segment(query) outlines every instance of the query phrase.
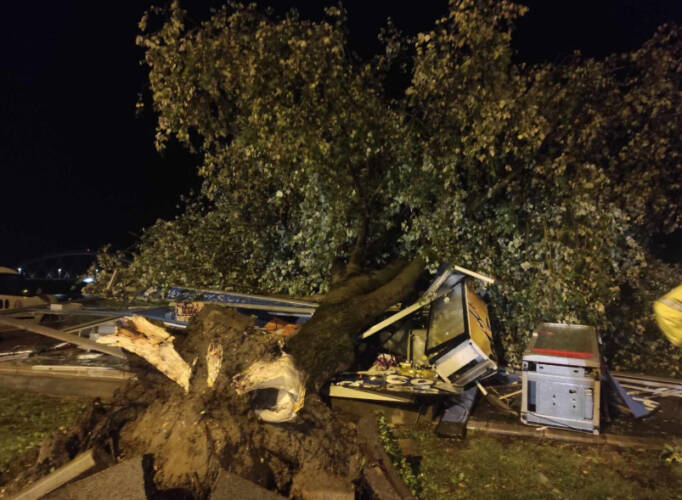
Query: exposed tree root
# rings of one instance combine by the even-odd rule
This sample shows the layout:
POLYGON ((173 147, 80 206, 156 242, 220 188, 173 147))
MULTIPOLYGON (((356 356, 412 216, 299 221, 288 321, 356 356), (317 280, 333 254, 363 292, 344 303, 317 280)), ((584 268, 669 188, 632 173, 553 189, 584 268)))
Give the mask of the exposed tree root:
MULTIPOLYGON (((137 378, 120 391, 111 406, 94 405, 77 427, 46 442, 35 466, 26 471, 18 481, 25 483, 64 463, 81 451, 95 447, 114 457, 153 456, 153 483, 156 491, 181 490, 195 498, 206 498, 222 468, 281 493, 299 498, 318 486, 352 485, 362 470, 355 424, 341 421, 318 397, 318 390, 335 371, 347 368, 353 359, 353 338, 366 323, 409 291, 423 268, 423 262, 414 262, 406 266, 392 266, 372 278, 374 289, 356 276, 349 278, 348 295, 335 291, 332 303, 322 304, 313 318, 284 346, 284 338, 256 329, 252 319, 220 306, 206 306, 192 321, 185 335, 169 336, 163 329, 137 319, 123 325, 113 342, 144 357, 149 363, 131 353, 130 361, 137 378), (270 425, 258 419, 256 409, 269 406, 267 391, 243 392, 244 384, 260 382, 258 366, 294 366, 283 349, 288 350, 310 389, 302 408, 290 422, 270 425), (356 296, 359 287, 365 291, 364 295, 356 296)), ((302 402, 293 400, 298 410, 302 402)))

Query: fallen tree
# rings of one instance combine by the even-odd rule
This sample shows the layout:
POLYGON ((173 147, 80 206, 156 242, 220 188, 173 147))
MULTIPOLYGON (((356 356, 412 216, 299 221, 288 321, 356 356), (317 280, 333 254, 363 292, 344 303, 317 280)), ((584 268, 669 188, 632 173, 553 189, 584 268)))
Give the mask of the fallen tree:
POLYGON ((158 114, 157 145, 160 150, 171 137, 202 154, 202 193, 176 221, 159 221, 146 232, 131 263, 102 252, 96 292, 121 297, 149 286, 181 285, 294 294, 323 294, 314 317, 288 343, 253 332, 249 320, 210 306, 194 320, 185 339, 154 338, 132 323, 117 341, 150 359, 161 360, 177 384, 144 363, 135 364, 140 383, 122 394, 113 411, 93 409, 79 429, 41 455, 43 469, 68 450, 102 444, 114 454, 149 453, 155 457, 155 484, 162 490, 178 488, 203 496, 221 467, 286 493, 302 492, 302 478, 336 478, 342 485, 358 476, 357 437, 352 425, 339 421, 319 399, 318 390, 330 375, 353 362, 353 336, 387 307, 404 298, 427 263, 427 248, 442 259, 497 276, 501 285, 488 289, 492 316, 510 362, 517 361, 535 322, 542 318, 595 325, 617 362, 645 370, 647 362, 679 371, 679 356, 659 337, 647 311, 652 299, 674 284, 679 268, 656 259, 648 247, 656 236, 678 230, 682 219, 679 104, 680 40, 677 28, 660 29, 639 51, 598 61, 577 58, 562 65, 525 66, 514 63, 510 28, 525 9, 503 1, 455 0, 433 29, 411 40, 389 26, 382 34, 385 51, 367 62, 350 55, 342 10, 330 8, 324 21, 305 21, 295 13, 280 19, 251 5, 232 4, 213 13, 206 21, 193 26, 176 1, 168 10, 152 9, 154 31, 143 18, 138 42, 145 50, 154 110, 158 114), (270 365, 289 373, 292 363, 306 395, 297 389, 282 395, 289 411, 299 410, 294 420, 276 425, 260 423, 255 412, 267 391, 250 391, 254 387, 278 387, 264 375, 270 365), (396 88, 391 76, 404 71, 404 87, 396 88), (174 363, 161 354, 161 348, 178 352, 174 363))
POLYGON ((421 258, 417 258, 408 263, 399 260, 376 272, 365 274, 354 274, 353 269, 357 262, 352 260, 348 267, 349 274, 341 281, 335 284, 324 298, 313 316, 287 344, 287 349, 293 356, 297 366, 307 375, 307 385, 313 392, 317 392, 333 374, 348 368, 354 360, 354 346, 357 334, 375 318, 391 306, 401 301, 411 292, 416 281, 424 273, 425 261, 421 258))
POLYGON ((342 421, 322 401, 317 391, 336 372, 348 368, 354 359, 354 340, 361 329, 388 307, 407 296, 424 270, 424 260, 416 259, 411 262, 398 261, 381 270, 362 274, 355 267, 332 287, 311 319, 290 339, 256 329, 252 319, 223 306, 207 305, 193 318, 185 335, 172 335, 143 318, 135 316, 121 321, 115 334, 99 340, 126 349, 137 377, 114 400, 108 410, 99 405, 89 411, 76 428, 45 443, 35 466, 19 479, 23 483, 67 461, 76 454, 96 447, 119 459, 141 455, 153 456, 153 464, 148 472, 157 493, 181 491, 195 498, 205 498, 223 469, 286 495, 306 498, 306 491, 338 491, 352 496, 364 463, 355 423, 342 421), (252 389, 270 387, 267 380, 281 378, 286 368, 281 361, 290 359, 306 390, 285 424, 264 423, 258 414, 279 402, 277 394, 252 389))
POLYGON ((146 231, 132 259, 101 252, 94 292, 123 298, 149 287, 184 286, 297 296, 328 293, 337 256, 352 262, 355 242, 363 238, 369 267, 381 268, 395 258, 413 259, 431 248, 440 259, 495 276, 500 284, 487 290, 494 330, 501 334, 506 362, 517 363, 535 323, 542 319, 595 325, 604 340, 606 353, 616 366, 639 370, 663 369, 673 375, 680 370, 679 355, 662 339, 652 319, 650 303, 679 283, 679 262, 662 262, 654 248, 682 228, 681 96, 682 38, 676 26, 661 27, 637 50, 596 60, 576 56, 559 64, 518 65, 511 46, 513 25, 526 9, 506 1, 453 0, 433 28, 414 37, 403 36, 389 23, 380 35, 384 50, 362 61, 352 53, 342 9, 328 8, 322 20, 310 21, 293 12, 281 17, 251 4, 231 3, 196 24, 176 1, 167 9, 152 9, 141 19, 139 41, 149 73, 150 101, 157 120, 157 146, 160 151, 171 138, 200 154, 202 191, 176 220, 158 222, 146 231))

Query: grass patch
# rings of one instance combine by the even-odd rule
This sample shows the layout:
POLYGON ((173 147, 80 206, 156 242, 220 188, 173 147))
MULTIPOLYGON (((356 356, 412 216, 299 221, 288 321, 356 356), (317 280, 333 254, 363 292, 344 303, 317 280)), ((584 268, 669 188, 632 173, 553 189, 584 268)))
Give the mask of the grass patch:
POLYGON ((69 398, 52 398, 42 395, 19 392, 0 388, 0 473, 6 473, 13 460, 21 454, 39 447, 41 441, 62 427, 67 427, 74 423, 79 414, 83 411, 89 400, 69 398))
MULTIPOLYGON (((471 435, 462 441, 437 437, 432 430, 382 432, 389 440, 382 439, 387 450, 396 447, 395 437, 413 439, 416 450, 421 457, 416 468, 411 468, 405 480, 409 484, 416 485, 419 499, 430 500, 466 498, 489 499, 505 498, 522 499, 569 498, 594 499, 682 499, 682 464, 664 459, 660 452, 624 449, 602 446, 584 446, 550 441, 498 438, 486 435, 471 435)), ((398 470, 404 470, 402 455, 398 455, 398 470)))

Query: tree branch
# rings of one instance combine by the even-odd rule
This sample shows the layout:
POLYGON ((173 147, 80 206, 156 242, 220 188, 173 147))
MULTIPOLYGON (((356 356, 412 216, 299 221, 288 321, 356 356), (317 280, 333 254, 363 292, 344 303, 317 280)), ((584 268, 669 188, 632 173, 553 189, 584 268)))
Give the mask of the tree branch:
POLYGON ((504 178, 488 190, 487 194, 481 197, 468 208, 468 212, 471 213, 478 211, 482 206, 515 180, 523 173, 526 172, 520 168, 504 178))
POLYGON ((405 265, 405 261, 398 261, 375 273, 372 285, 380 284, 375 288, 369 286, 366 275, 350 280, 356 287, 343 287, 343 295, 334 295, 334 302, 323 302, 312 317, 286 344, 286 349, 294 358, 297 369, 306 374, 307 378, 306 384, 310 392, 315 393, 325 384, 334 373, 348 369, 355 357, 355 340, 358 333, 391 305, 402 300, 412 289, 425 268, 425 258, 419 257, 405 265))
POLYGON ((356 310, 359 316, 364 316, 364 322, 372 320, 376 315, 377 311, 381 312, 403 299, 413 288, 417 280, 424 271, 426 264, 426 260, 420 256, 415 258, 407 265, 391 280, 375 290, 363 296, 354 299, 358 306, 356 310))
POLYGON ((398 259, 379 270, 363 274, 357 274, 337 283, 322 299, 320 303, 327 304, 337 304, 359 295, 363 295, 372 291, 384 285, 393 279, 403 270, 407 263, 404 259, 398 259))
POLYGON ((357 235, 355 244, 348 263, 346 267, 346 276, 351 276, 360 272, 364 264, 368 229, 368 220, 366 214, 362 214, 357 221, 357 235))

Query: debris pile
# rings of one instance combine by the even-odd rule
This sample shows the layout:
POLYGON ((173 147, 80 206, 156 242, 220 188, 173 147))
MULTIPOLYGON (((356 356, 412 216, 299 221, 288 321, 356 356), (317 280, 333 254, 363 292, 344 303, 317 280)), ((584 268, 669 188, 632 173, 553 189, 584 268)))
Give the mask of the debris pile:
MULTIPOLYGON (((71 439, 70 449, 74 453, 96 448, 117 459, 151 454, 155 459, 149 471, 158 490, 182 489, 196 498, 208 495, 221 469, 236 474, 266 488, 288 493, 294 483, 310 486, 315 474, 305 473, 305 480, 296 477, 303 468, 322 471, 348 485, 358 476, 360 460, 355 427, 342 421, 315 395, 307 395, 302 406, 303 392, 281 396, 281 391, 253 390, 264 381, 258 375, 258 365, 273 362, 286 369, 287 357, 281 353, 281 339, 258 328, 253 319, 223 307, 207 305, 194 319, 184 335, 177 333, 174 340, 151 333, 144 321, 124 319, 113 338, 128 334, 135 324, 134 342, 141 342, 148 349, 161 346, 174 347, 177 353, 191 368, 190 384, 165 382, 166 374, 150 369, 142 359, 131 356, 130 365, 137 378, 121 390, 110 406, 118 412, 97 414, 81 422, 79 432, 88 439, 71 439), (283 398, 292 398, 287 408, 298 409, 297 425, 282 426, 263 425, 257 415, 267 413, 269 392, 275 392, 275 399, 280 405, 283 398), (217 365, 211 362, 211 356, 222 349, 222 361, 217 365), (253 412, 261 406, 264 411, 253 412)), ((46 452, 40 462, 20 480, 41 476, 48 469, 61 466, 68 455, 46 452)), ((64 450, 57 442, 45 449, 64 450)), ((159 355, 149 359, 169 359, 159 355)))
MULTIPOLYGON (((76 477, 62 472, 70 470, 97 472, 114 463, 127 463, 144 478, 146 496, 175 490, 199 499, 207 496, 228 477, 242 477, 244 488, 256 491, 260 487, 279 494, 308 498, 334 496, 353 498, 355 484, 406 493, 390 463, 376 446, 376 422, 371 407, 428 409, 437 435, 463 438, 479 392, 502 414, 524 424, 599 434, 611 408, 625 409, 639 419, 657 409, 656 396, 680 397, 682 386, 675 382, 610 375, 600 353, 597 333, 589 326, 539 323, 525 354, 521 372, 513 373, 499 367, 493 350, 493 335, 485 301, 476 291, 476 281, 493 284, 493 279, 456 266, 443 268, 410 306, 397 305, 357 337, 357 361, 351 370, 338 370, 330 380, 311 380, 311 373, 335 373, 332 366, 313 372, 303 370, 287 345, 297 336, 303 325, 310 326, 319 304, 297 300, 224 292, 175 288, 166 297, 171 303, 122 310, 100 309, 69 303, 0 312, 0 326, 33 332, 61 342, 46 355, 24 347, 0 356, 36 371, 103 378, 103 373, 120 387, 106 407, 97 402, 74 429, 45 443, 36 464, 15 480, 15 487, 43 478, 29 487, 46 494, 76 477), (328 396, 335 410, 350 402, 360 405, 360 422, 329 408, 317 391, 324 386, 322 397, 328 396), (57 352, 68 345, 91 351, 58 362, 57 352), (45 474, 56 468, 57 476, 45 474)), ((347 307, 327 305, 324 314, 350 314, 347 307)), ((153 298, 158 291, 150 290, 145 295, 153 298)))

